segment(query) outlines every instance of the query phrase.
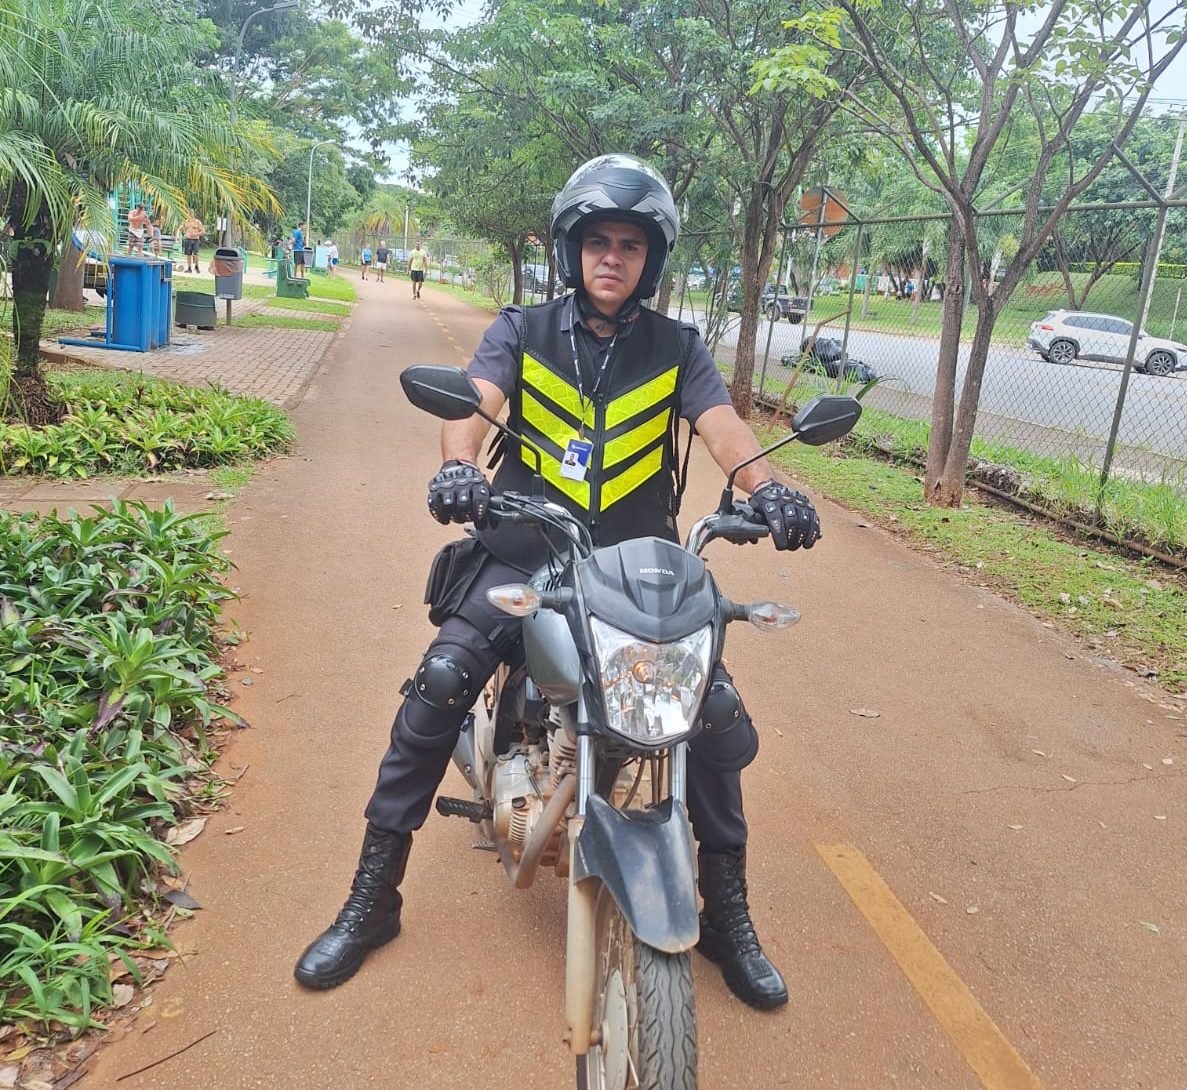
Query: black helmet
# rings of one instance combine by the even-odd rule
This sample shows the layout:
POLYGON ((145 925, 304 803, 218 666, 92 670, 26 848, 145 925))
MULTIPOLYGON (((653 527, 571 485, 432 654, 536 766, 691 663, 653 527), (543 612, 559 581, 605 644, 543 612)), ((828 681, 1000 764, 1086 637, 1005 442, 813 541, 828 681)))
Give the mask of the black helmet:
POLYGON ((567 287, 582 287, 581 246, 582 230, 588 221, 610 219, 638 223, 647 231, 649 253, 634 297, 644 300, 656 294, 679 234, 679 217, 669 187, 660 173, 643 161, 624 154, 610 154, 594 158, 577 169, 553 201, 551 219, 551 232, 556 265, 567 287))

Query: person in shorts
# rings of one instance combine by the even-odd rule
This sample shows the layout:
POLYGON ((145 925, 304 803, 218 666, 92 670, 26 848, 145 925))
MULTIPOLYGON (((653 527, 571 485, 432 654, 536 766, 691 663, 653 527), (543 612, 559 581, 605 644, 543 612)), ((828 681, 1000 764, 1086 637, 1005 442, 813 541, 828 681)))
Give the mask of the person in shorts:
POLYGON ((337 244, 331 240, 327 240, 327 272, 332 279, 336 276, 336 270, 339 263, 339 250, 337 244))
POLYGON ((415 247, 408 256, 408 264, 413 290, 413 298, 418 300, 428 267, 428 255, 423 249, 421 240, 417 238, 415 247))
POLYGON ((150 220, 143 204, 137 204, 128 214, 128 254, 138 253, 142 256, 144 255, 144 243, 150 224, 150 220))
POLYGON ((182 222, 180 230, 182 236, 183 254, 186 259, 186 273, 200 273, 199 252, 200 242, 205 230, 203 222, 190 210, 186 219, 182 222))
POLYGON ((162 243, 162 233, 159 216, 153 216, 150 221, 149 231, 150 239, 150 252, 155 256, 159 257, 163 256, 162 243))
POLYGON ((373 250, 368 246, 364 246, 361 253, 360 264, 361 262, 361 280, 367 280, 367 272, 372 263, 373 257, 373 250))
POLYGON ((381 240, 376 253, 376 269, 378 282, 384 282, 385 273, 390 257, 390 251, 387 246, 386 240, 381 240))
POLYGON ((302 221, 294 228, 292 236, 292 253, 294 277, 305 278, 305 240, 304 235, 305 225, 302 221))

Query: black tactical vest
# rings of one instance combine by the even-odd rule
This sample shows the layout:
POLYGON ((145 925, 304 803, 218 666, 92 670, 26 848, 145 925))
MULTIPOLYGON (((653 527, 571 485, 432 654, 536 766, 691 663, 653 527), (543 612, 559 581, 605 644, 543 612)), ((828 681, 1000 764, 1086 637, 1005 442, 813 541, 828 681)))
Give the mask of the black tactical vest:
MULTIPOLYGON (((677 542, 677 437, 681 368, 693 343, 677 322, 642 308, 628 335, 619 337, 596 395, 585 384, 584 405, 578 389, 569 335, 562 327, 571 303, 563 299, 524 309, 519 383, 509 402, 509 426, 540 450, 547 498, 567 507, 590 528, 596 545, 614 544, 631 538, 653 536, 677 542), (583 482, 561 476, 560 467, 569 441, 582 435, 594 446, 583 482)), ((539 530, 531 526, 503 525, 481 532, 482 543, 500 559, 529 573, 543 565, 549 552, 539 530)), ((534 455, 516 443, 500 440, 494 460, 499 463, 491 490, 531 494, 534 455)))

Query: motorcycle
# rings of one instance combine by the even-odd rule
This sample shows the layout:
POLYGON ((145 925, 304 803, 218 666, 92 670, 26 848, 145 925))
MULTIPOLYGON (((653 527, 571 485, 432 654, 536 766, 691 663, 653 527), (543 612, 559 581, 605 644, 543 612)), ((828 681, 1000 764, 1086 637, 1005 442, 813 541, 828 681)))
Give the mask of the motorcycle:
MULTIPOLYGON (((733 481, 742 467, 795 439, 816 446, 845 435, 860 417, 861 403, 850 397, 818 396, 796 413, 791 434, 731 470, 717 510, 695 522, 685 546, 651 537, 595 548, 588 529, 564 507, 546 500, 538 450, 532 496, 508 493, 491 497, 492 518, 533 524, 557 534, 550 563, 527 582, 494 587, 486 594, 494 606, 522 620, 523 664, 500 666, 463 727, 452 758, 473 791, 473 800, 437 797, 437 812, 476 822, 516 888, 528 888, 544 867, 568 882, 565 1012, 578 1090, 695 1090, 698 1064, 691 953, 699 937, 693 840, 685 803, 687 745, 702 728, 700 711, 730 622, 744 619, 767 632, 797 623, 797 611, 770 601, 736 604, 721 594, 700 555, 711 540, 751 544, 769 533, 747 503, 734 500, 733 481)), ((416 407, 447 420, 479 415, 529 451, 532 444, 480 410, 480 393, 465 373, 452 367, 413 366, 400 375, 405 394, 416 407)))

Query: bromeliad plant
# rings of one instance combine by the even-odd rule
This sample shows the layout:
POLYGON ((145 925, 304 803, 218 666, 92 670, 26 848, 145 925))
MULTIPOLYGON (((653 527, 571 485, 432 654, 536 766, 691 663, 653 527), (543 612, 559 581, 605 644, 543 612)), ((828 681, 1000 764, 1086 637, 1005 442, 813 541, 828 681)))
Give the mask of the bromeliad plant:
POLYGON ((50 375, 50 389, 65 409, 61 423, 40 427, 0 422, 0 473, 79 478, 100 474, 137 474, 219 466, 265 456, 287 448, 293 437, 292 425, 278 408, 262 400, 236 396, 218 387, 192 388, 132 374, 80 371, 50 375))
POLYGON ((218 678, 216 630, 222 603, 232 596, 218 579, 230 566, 200 518, 123 503, 89 517, 17 516, 0 512, 0 1022, 21 1018, 70 1026, 89 1025, 97 1008, 110 1001, 109 953, 134 968, 129 951, 138 948, 157 869, 173 867, 172 854, 156 834, 187 809, 191 780, 208 754, 207 729, 214 718, 231 715, 217 704, 211 686, 218 678))

